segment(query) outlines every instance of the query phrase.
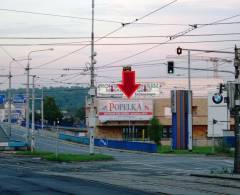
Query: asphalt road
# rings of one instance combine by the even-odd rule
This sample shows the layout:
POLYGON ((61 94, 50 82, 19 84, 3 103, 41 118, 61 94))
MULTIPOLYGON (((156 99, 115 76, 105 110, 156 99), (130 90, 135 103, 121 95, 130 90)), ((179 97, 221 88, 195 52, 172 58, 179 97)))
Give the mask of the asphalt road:
POLYGON ((0 166, 0 195, 27 195, 31 194, 36 195, 48 194, 55 195, 67 194, 88 195, 146 195, 151 194, 145 192, 129 189, 122 187, 101 183, 99 182, 86 180, 63 176, 58 176, 46 175, 36 172, 37 168, 33 172, 30 167, 25 164, 24 168, 18 164, 20 158, 15 158, 11 156, 1 155, 0 166))
MULTIPOLYGON (((54 166, 45 166, 37 163, 38 168, 34 163, 30 164, 26 164, 26 166, 33 170, 49 176, 65 176, 80 179, 101 182, 119 186, 141 190, 148 192, 171 194, 239 194, 240 188, 240 181, 230 181, 222 179, 200 178, 190 175, 196 173, 202 174, 205 173, 209 174, 210 172, 219 173, 226 171, 230 172, 233 167, 233 159, 226 157, 219 157, 200 155, 166 155, 152 154, 137 152, 132 152, 116 150, 112 150, 107 148, 96 148, 96 152, 113 155, 116 160, 108 162, 97 162, 69 164, 64 165, 54 164, 54 166)), ((55 151, 57 139, 46 133, 41 133, 36 139, 37 149, 42 150, 55 151)), ((89 149, 88 146, 78 144, 60 140, 59 141, 59 152, 78 153, 88 153, 89 149)), ((18 128, 13 128, 13 134, 15 138, 22 139, 25 131, 18 128)))

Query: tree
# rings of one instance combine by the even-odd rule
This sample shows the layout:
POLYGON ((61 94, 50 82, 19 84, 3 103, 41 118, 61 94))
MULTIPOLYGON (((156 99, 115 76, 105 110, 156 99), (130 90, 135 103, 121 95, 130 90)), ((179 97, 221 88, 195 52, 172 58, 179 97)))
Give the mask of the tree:
POLYGON ((150 123, 148 127, 149 136, 150 140, 154 141, 157 145, 159 145, 162 137, 163 126, 160 124, 159 120, 155 117, 153 117, 150 121, 150 123))
MULTIPOLYGON (((35 113, 35 123, 37 121, 41 121, 41 114, 36 112, 35 113)), ((30 121, 32 118, 32 113, 30 113, 29 115, 30 121)))
POLYGON ((85 121, 85 108, 83 107, 81 107, 76 111, 75 116, 76 122, 84 123, 85 121))
POLYGON ((44 119, 48 121, 49 124, 52 124, 58 120, 61 121, 62 119, 62 113, 60 111, 59 107, 56 105, 55 100, 53 97, 47 96, 44 99, 44 119))

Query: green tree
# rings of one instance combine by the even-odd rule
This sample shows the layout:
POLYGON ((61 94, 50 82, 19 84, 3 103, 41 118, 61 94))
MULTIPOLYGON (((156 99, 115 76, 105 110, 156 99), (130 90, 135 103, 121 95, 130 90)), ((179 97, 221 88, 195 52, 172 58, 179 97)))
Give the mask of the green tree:
POLYGON ((160 124, 159 120, 155 117, 153 117, 150 121, 150 123, 148 127, 149 136, 150 140, 154 141, 157 145, 159 145, 162 137, 163 126, 160 124))
POLYGON ((44 119, 48 121, 49 124, 52 124, 58 120, 61 121, 62 119, 62 113, 60 111, 59 107, 56 105, 55 100, 53 97, 47 96, 44 99, 44 119))
POLYGON ((85 108, 83 107, 81 107, 76 111, 75 116, 76 118, 81 121, 85 121, 85 108))
MULTIPOLYGON (((35 113, 35 123, 37 121, 41 121, 41 114, 36 112, 35 113)), ((30 113, 29 115, 30 121, 32 118, 32 113, 30 113)))

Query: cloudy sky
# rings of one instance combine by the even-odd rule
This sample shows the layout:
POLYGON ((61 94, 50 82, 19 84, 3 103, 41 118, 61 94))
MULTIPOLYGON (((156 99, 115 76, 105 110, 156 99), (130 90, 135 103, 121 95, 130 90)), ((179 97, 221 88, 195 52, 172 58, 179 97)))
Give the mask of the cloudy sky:
MULTIPOLYGON (((115 82, 121 80, 121 65, 133 65, 139 79, 155 79, 168 77, 165 63, 170 60, 174 60, 175 66, 186 67, 187 63, 185 54, 179 59, 175 59, 177 46, 189 49, 204 49, 233 51, 235 44, 240 47, 240 0, 179 0, 175 2, 171 0, 95 0, 95 30, 96 42, 95 51, 97 52, 96 77, 97 82, 115 82), (170 41, 168 37, 178 34, 182 35, 196 23, 198 28, 170 41), (172 4, 164 8, 163 7, 172 2, 172 4), (103 37, 100 41, 98 37, 103 37)), ((35 52, 31 54, 31 74, 35 74, 40 77, 37 82, 40 86, 70 86, 89 82, 89 72, 81 70, 89 65, 90 47, 86 45, 90 42, 91 24, 91 1, 81 0, 0 0, 0 68, 2 76, 7 75, 9 70, 9 64, 13 58, 21 60, 17 63, 12 63, 13 83, 14 88, 24 87, 26 77, 24 68, 27 63, 26 58, 30 51, 54 48, 54 51, 35 52), (68 71, 62 69, 65 68, 80 69, 68 71)), ((192 67, 212 69, 213 63, 209 57, 218 57, 219 70, 233 70, 233 63, 226 61, 234 59, 232 54, 211 54, 192 52, 192 67)), ((205 71, 192 71, 192 77, 211 78, 214 73, 205 71)), ((178 70, 169 78, 185 78, 187 74, 186 70, 178 70)), ((6 77, 0 77, 0 88, 5 89, 8 85, 6 77)), ((234 75, 219 73, 220 78, 232 79, 234 75)))

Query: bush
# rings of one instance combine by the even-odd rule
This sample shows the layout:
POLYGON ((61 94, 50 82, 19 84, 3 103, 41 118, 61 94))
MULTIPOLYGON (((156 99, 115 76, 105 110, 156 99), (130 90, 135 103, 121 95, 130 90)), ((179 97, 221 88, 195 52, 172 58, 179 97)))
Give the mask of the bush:
POLYGON ((150 140, 154 141, 157 145, 160 145, 160 143, 162 136, 163 127, 160 123, 158 119, 155 117, 153 117, 150 121, 150 123, 148 127, 148 131, 150 140))

